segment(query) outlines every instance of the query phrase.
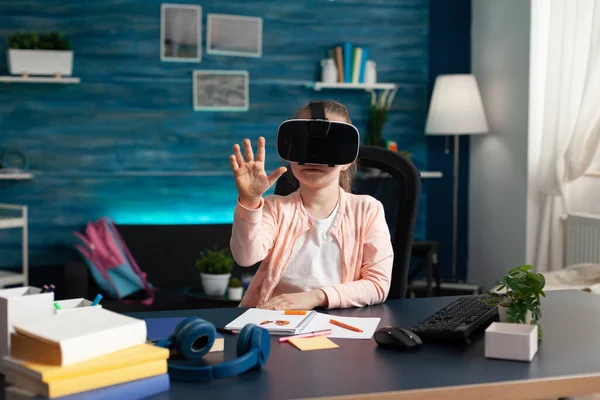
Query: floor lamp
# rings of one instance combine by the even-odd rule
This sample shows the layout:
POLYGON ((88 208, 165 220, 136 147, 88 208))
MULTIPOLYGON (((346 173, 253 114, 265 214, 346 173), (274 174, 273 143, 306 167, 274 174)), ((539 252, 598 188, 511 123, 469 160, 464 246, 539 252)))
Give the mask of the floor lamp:
POLYGON ((452 249, 452 279, 456 281, 457 224, 458 220, 458 189, 459 155, 459 135, 470 135, 487 133, 489 129, 485 114, 481 97, 475 77, 470 74, 453 74, 451 75, 440 75, 436 78, 434 86, 427 119, 425 131, 427 135, 454 135, 454 169, 453 173, 454 181, 453 214, 452 249))

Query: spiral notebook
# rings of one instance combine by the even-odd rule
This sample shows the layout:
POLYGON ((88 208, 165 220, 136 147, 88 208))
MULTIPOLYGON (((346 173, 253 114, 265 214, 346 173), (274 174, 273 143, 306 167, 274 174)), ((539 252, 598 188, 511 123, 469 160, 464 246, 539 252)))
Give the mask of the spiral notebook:
POLYGON ((246 311, 238 317, 225 326, 225 329, 232 330, 242 330, 246 324, 254 324, 266 329, 271 333, 276 335, 280 334, 282 335, 286 334, 293 335, 302 333, 310 323, 317 313, 315 310, 307 311, 305 315, 286 315, 285 311, 281 310, 266 310, 251 308, 246 311))

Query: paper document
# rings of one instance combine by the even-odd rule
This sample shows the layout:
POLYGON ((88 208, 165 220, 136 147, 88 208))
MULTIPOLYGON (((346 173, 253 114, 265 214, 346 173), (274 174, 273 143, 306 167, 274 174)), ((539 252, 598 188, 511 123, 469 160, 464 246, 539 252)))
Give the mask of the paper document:
POLYGON ((345 317, 328 314, 317 313, 310 323, 309 323, 304 332, 308 332, 331 329, 333 334, 328 336, 330 338, 367 339, 371 339, 380 322, 380 318, 358 317, 345 317), (330 322, 331 319, 362 330, 364 332, 357 332, 335 325, 330 322))
POLYGON ((285 315, 284 310, 265 310, 252 308, 246 311, 241 315, 229 323, 225 328, 235 330, 241 330, 247 324, 255 324, 268 330, 272 335, 284 334, 293 335, 331 329, 333 334, 327 337, 334 338, 371 339, 380 322, 380 318, 358 317, 345 317, 334 315, 319 313, 313 310, 308 312, 306 316, 292 315, 285 315), (331 319, 348 326, 361 330, 363 332, 357 332, 347 328, 331 323, 331 319))
POLYGON ((236 330, 242 330, 245 325, 250 324, 254 324, 266 329, 272 334, 289 334, 293 335, 306 332, 306 328, 317 314, 317 311, 309 311, 304 315, 286 315, 284 310, 267 310, 251 308, 225 326, 225 329, 236 330))

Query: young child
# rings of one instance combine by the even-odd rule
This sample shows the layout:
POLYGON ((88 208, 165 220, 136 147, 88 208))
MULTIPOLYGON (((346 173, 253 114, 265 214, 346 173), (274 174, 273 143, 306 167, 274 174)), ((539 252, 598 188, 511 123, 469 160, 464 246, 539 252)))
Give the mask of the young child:
MULTIPOLYGON (((235 210, 230 247, 235 261, 242 266, 251 266, 263 260, 239 306, 269 309, 298 309, 359 307, 383 302, 387 297, 390 285, 393 260, 393 250, 382 204, 371 196, 350 194, 352 179, 356 171, 356 163, 336 167, 290 164, 291 171, 299 182, 299 190, 287 196, 262 196, 286 171, 287 167, 280 167, 269 175, 264 171, 265 153, 265 138, 259 137, 256 159, 249 139, 244 140, 245 160, 238 144, 234 145, 230 161, 239 196, 235 210)), ((346 107, 334 101, 324 101, 326 118, 332 121, 351 123, 346 107)), ((310 119, 310 109, 308 104, 296 114, 296 118, 310 119)))

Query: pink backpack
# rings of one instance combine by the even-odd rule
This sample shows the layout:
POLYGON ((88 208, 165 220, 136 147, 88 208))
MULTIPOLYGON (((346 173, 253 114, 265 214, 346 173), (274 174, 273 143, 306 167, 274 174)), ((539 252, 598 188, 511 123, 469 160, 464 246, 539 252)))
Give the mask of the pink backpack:
POLYGON ((153 305, 156 289, 147 280, 146 275, 138 266, 112 220, 106 217, 94 222, 88 222, 83 233, 75 232, 74 234, 82 243, 73 245, 85 261, 94 279, 100 288, 110 297, 129 303, 141 303, 145 305, 153 305), (147 297, 140 300, 131 300, 126 297, 141 291, 146 292, 147 297))

